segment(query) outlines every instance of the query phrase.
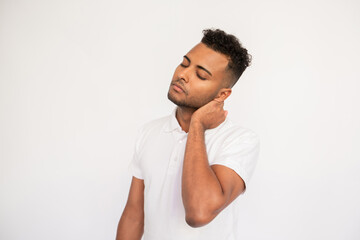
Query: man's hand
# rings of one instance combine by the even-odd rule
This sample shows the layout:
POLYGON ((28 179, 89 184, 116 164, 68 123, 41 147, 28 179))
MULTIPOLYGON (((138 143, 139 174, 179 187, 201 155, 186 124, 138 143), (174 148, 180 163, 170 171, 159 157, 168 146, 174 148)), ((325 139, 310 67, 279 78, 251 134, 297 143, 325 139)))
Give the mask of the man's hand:
POLYGON ((223 109, 224 103, 224 101, 214 99, 194 112, 191 119, 191 124, 199 124, 202 126, 203 130, 214 128, 221 124, 225 119, 227 115, 228 112, 223 109))

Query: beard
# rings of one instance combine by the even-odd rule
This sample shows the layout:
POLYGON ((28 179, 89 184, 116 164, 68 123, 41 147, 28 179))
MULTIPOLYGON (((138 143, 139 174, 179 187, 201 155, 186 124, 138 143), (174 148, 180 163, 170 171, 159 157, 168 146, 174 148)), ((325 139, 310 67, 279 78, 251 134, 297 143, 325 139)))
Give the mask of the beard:
MULTIPOLYGON (((190 108, 191 108, 196 110, 205 105, 214 99, 216 95, 216 93, 213 94, 209 96, 204 97, 206 96, 198 97, 200 96, 195 97, 191 97, 186 99, 178 99, 172 94, 170 88, 167 95, 167 96, 169 100, 179 107, 190 108)), ((189 96, 188 94, 185 96, 189 96)))

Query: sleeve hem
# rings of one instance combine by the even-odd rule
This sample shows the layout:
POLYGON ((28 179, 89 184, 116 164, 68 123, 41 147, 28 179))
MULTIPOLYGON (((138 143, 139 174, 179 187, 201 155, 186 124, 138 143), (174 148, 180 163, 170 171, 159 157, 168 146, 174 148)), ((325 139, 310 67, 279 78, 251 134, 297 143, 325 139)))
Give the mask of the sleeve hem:
POLYGON ((248 179, 246 175, 242 170, 238 169, 234 166, 233 165, 233 164, 222 162, 214 162, 209 166, 214 165, 221 165, 229 168, 233 170, 244 182, 245 187, 243 192, 240 194, 244 194, 246 192, 248 185, 248 179))

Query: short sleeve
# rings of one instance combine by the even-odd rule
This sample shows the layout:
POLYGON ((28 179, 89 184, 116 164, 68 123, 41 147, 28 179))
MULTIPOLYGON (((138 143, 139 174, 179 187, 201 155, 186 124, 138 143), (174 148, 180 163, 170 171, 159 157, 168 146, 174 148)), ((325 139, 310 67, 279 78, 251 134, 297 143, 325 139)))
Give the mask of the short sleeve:
POLYGON ((143 175, 141 165, 139 149, 140 149, 140 144, 142 135, 142 131, 141 128, 138 132, 136 139, 134 148, 133 152, 133 156, 131 161, 128 166, 128 169, 132 175, 133 176, 139 179, 143 179, 143 175))
POLYGON ((223 143, 215 159, 210 165, 216 164, 223 165, 232 169, 242 178, 245 183, 245 192, 247 188, 250 179, 253 174, 256 165, 258 160, 260 147, 259 136, 258 138, 257 134, 250 130, 246 130, 245 132, 241 131, 235 131, 229 136, 226 139, 223 143))

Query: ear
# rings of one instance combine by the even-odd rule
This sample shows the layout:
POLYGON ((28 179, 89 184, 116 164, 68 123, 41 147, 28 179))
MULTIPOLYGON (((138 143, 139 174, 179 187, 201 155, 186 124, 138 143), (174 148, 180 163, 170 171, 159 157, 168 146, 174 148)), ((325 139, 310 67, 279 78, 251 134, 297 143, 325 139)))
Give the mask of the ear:
POLYGON ((231 95, 232 91, 230 88, 222 88, 218 93, 215 99, 219 101, 225 101, 225 99, 226 99, 231 95))

